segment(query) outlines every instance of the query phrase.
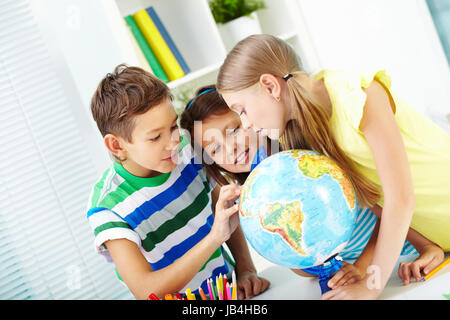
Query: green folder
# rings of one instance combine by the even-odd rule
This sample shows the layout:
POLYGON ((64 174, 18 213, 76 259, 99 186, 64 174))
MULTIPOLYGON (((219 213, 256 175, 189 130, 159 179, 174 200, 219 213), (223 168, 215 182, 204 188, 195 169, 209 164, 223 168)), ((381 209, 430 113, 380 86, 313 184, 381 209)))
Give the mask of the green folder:
POLYGON ((156 77, 167 83, 170 82, 168 78, 154 54, 144 37, 136 23, 131 15, 125 16, 125 20, 129 27, 144 55, 156 77))

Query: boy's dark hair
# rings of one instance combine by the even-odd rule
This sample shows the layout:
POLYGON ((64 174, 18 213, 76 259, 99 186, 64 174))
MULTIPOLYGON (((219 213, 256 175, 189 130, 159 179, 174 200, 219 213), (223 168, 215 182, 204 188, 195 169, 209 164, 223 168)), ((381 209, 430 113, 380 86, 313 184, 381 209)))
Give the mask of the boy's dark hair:
MULTIPOLYGON (((233 112, 228 107, 224 100, 216 90, 200 95, 203 92, 209 89, 216 89, 215 85, 209 85, 201 88, 196 92, 196 97, 187 102, 187 106, 180 118, 180 127, 186 130, 190 133, 191 143, 195 150, 193 137, 194 131, 194 121, 202 121, 212 115, 220 115, 229 112, 233 112)), ((209 158, 208 163, 203 163, 203 166, 208 176, 213 178, 219 185, 226 185, 232 182, 237 182, 242 185, 245 181, 249 173, 248 172, 240 173, 233 173, 226 170, 221 167, 209 158)), ((198 155, 203 159, 204 151, 202 148, 202 155, 198 155)))
POLYGON ((113 73, 108 73, 104 79, 102 79, 91 100, 91 112, 103 137, 108 134, 113 134, 122 137, 131 143, 135 116, 146 112, 166 99, 172 100, 172 96, 168 87, 165 83, 150 73, 138 67, 128 66, 124 64, 116 66, 113 73))

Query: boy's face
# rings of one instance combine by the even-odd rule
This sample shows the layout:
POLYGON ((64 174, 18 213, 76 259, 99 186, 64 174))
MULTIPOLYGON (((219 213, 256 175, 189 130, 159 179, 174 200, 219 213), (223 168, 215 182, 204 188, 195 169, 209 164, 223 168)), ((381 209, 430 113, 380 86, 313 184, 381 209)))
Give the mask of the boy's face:
POLYGON ((122 147, 126 152, 126 160, 121 162, 126 170, 136 176, 143 177, 149 177, 172 171, 176 167, 178 159, 178 150, 180 142, 180 136, 179 129, 177 125, 177 116, 169 99, 165 99, 159 104, 155 106, 143 114, 135 116, 134 121, 134 128, 132 134, 132 143, 119 138, 122 147))

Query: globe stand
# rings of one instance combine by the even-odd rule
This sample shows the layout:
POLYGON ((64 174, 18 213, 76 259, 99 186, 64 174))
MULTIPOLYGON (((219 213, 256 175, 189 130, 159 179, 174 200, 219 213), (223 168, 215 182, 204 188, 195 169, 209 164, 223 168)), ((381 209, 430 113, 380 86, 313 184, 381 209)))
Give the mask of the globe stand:
POLYGON ((343 259, 338 256, 334 256, 329 259, 322 265, 308 268, 302 269, 301 270, 316 276, 318 277, 319 283, 321 290, 322 295, 327 292, 331 290, 328 285, 328 281, 332 278, 332 275, 342 268, 343 264, 341 261, 343 259))

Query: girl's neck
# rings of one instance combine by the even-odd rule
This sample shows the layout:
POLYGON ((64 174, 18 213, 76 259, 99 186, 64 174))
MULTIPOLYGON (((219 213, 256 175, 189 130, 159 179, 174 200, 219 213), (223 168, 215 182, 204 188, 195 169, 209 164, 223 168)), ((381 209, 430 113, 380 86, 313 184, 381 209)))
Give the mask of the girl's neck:
MULTIPOLYGON (((310 92, 314 100, 315 100, 322 105, 327 108, 331 115, 332 108, 332 104, 325 85, 323 80, 316 80, 312 78, 305 74, 300 74, 297 80, 308 92, 310 92)), ((295 111, 290 114, 295 115, 295 111)), ((299 102, 302 103, 302 101, 299 102)))

